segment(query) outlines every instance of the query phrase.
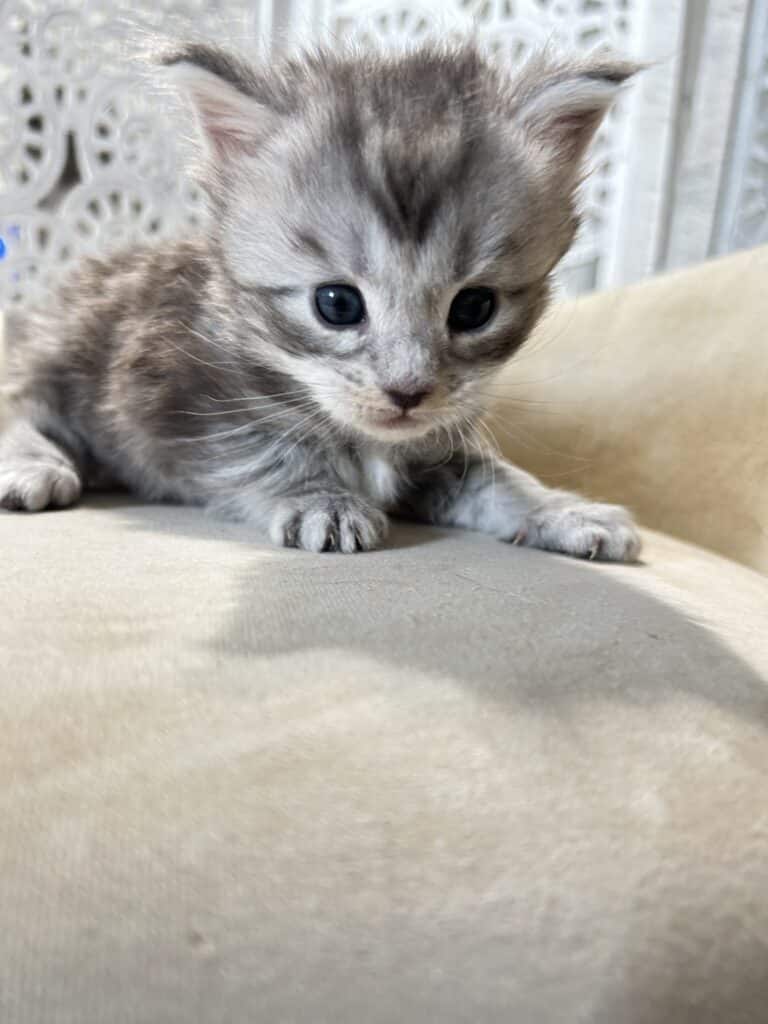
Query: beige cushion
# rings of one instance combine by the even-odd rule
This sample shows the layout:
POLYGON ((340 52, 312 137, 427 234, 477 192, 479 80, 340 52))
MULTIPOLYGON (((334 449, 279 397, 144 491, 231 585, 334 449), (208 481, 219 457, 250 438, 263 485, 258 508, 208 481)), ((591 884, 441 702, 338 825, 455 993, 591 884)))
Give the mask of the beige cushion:
POLYGON ((768 572, 768 246, 658 278, 615 293, 595 295, 554 309, 493 390, 501 396, 497 436, 509 457, 552 482, 630 504, 645 524, 717 551, 768 572))
MULTIPOLYGON (((33 516, 0 514, 0 1023, 5 1024, 361 1024, 486 1024, 762 1024, 768 1003, 768 577, 661 534, 648 534, 644 566, 595 565, 512 547, 472 534, 400 526, 386 550, 352 558, 270 549, 248 529, 209 521, 198 510, 147 506, 129 498, 91 498, 77 510, 33 516)), ((762 358, 750 308, 762 298, 747 269, 764 265, 758 254, 582 303, 568 315, 573 332, 519 359, 552 360, 552 391, 520 392, 553 404, 507 408, 509 430, 535 433, 522 461, 543 446, 570 454, 540 465, 554 478, 636 504, 646 522, 701 538, 754 565, 765 565, 764 535, 746 515, 766 494, 753 434, 762 425, 757 375, 762 358), (687 367, 712 367, 719 383, 682 390, 687 367), (666 358, 660 341, 645 364, 636 348, 672 333, 680 356, 666 358), (591 339, 602 324, 614 352, 610 360, 591 339), (711 295, 730 294, 714 322, 711 295), (704 363, 689 354, 698 330, 704 363)))
POLYGON ((0 744, 0 1019, 6 1024, 109 1022, 524 1022, 756 1022, 764 1019, 768 982, 768 691, 768 648, 764 637, 768 579, 718 557, 651 535, 645 567, 595 565, 511 547, 478 535, 402 526, 387 550, 360 557, 315 556, 266 548, 246 528, 210 523, 198 511, 100 499, 72 512, 0 517, 2 572, 0 744))

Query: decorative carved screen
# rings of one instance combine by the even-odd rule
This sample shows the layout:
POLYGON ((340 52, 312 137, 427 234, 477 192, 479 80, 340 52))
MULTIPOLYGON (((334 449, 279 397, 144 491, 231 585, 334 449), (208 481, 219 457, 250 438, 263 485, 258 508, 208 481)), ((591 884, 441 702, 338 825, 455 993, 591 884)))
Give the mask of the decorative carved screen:
POLYGON ((540 44, 587 50, 603 44, 655 62, 612 111, 592 150, 591 174, 584 188, 585 222, 560 276, 565 291, 577 292, 631 280, 655 270, 768 238, 768 107, 765 84, 768 67, 768 1, 712 0, 705 6, 694 0, 421 0, 374 2, 351 0, 0 0, 0 309, 37 296, 43 284, 83 253, 103 252, 113 245, 195 229, 205 215, 199 191, 186 171, 188 152, 183 140, 192 131, 183 111, 139 78, 133 58, 145 32, 236 42, 242 49, 263 52, 312 38, 332 43, 348 36, 399 47, 429 36, 474 33, 498 59, 518 61, 540 44), (718 107, 703 102, 713 81, 718 81, 718 107))

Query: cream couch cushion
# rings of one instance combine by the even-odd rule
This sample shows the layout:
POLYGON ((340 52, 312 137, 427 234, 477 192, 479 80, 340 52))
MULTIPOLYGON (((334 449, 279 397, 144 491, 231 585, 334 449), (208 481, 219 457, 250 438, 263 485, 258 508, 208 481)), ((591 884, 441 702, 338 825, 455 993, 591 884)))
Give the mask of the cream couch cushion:
POLYGON ((567 486, 631 505, 645 525, 676 535, 768 572, 768 245, 623 289, 555 307, 494 389, 501 398, 495 424, 499 440, 510 458, 559 486, 567 486))
POLYGON ((503 545, 485 536, 399 527, 389 549, 363 557, 315 556, 265 548, 247 529, 208 522, 198 511, 100 499, 68 513, 0 517, 2 568, 0 744, 0 1018, 4 1024, 251 1022, 606 1022, 736 1023, 763 1020, 768 990, 768 738, 767 579, 743 567, 662 537, 649 536, 645 567, 594 565, 503 545))
MULTIPOLYGON (((0 514, 0 1019, 3 1024, 93 1024, 489 1022, 532 1024, 761 1024, 768 1005, 768 578, 753 570, 664 535, 648 533, 644 566, 595 565, 507 546, 478 535, 400 526, 385 550, 354 558, 274 550, 245 528, 209 521, 198 510, 144 505, 130 498, 91 498, 76 510, 32 516, 0 514)), ((646 406, 649 438, 663 359, 618 400, 585 372, 573 378, 586 396, 580 408, 601 446, 592 450, 598 491, 619 498, 626 466, 662 474, 661 505, 682 533, 691 496, 668 497, 672 470, 631 446, 631 423, 646 406)), ((611 341, 627 353, 654 317, 676 301, 658 281, 629 293, 626 332, 611 341)), ((546 445, 570 446, 575 422, 564 396, 534 421, 546 445)), ((574 314, 573 350, 585 344, 602 302, 615 328, 624 299, 604 296, 574 314)), ((692 465, 698 453, 677 439, 672 417, 667 436, 688 490, 699 482, 692 465)), ((721 475, 741 510, 737 478, 749 494, 762 493, 741 459, 721 475)), ((704 308, 696 274, 676 279, 693 297, 691 316, 704 308)), ((732 554, 761 560, 755 534, 732 554)), ((714 464, 715 436, 699 450, 714 464)), ((693 533, 717 520, 691 517, 693 533)))

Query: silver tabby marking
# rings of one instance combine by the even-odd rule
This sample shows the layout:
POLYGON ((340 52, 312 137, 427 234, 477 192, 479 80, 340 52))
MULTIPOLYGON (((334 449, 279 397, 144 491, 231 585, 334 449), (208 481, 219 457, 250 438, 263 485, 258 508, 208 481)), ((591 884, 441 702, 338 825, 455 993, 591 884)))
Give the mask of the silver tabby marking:
POLYGON ((635 66, 605 55, 564 61, 542 53, 513 74, 487 61, 471 43, 454 47, 427 46, 403 55, 315 52, 258 69, 212 47, 193 44, 162 56, 163 71, 193 102, 206 148, 205 183, 213 215, 208 237, 135 249, 103 262, 87 260, 44 309, 31 314, 11 340, 9 359, 10 422, 0 442, 0 503, 9 510, 70 506, 94 477, 108 475, 146 497, 202 504, 265 528, 276 542, 317 551, 370 549, 382 540, 390 513, 488 531, 504 539, 584 556, 631 560, 639 554, 639 537, 626 511, 548 489, 500 459, 489 469, 473 439, 491 379, 524 341, 547 303, 550 274, 573 240, 583 155, 601 119, 635 66), (353 291, 362 305, 350 324, 328 324, 317 305, 317 289, 329 285, 353 291), (469 320, 454 317, 454 303, 470 289, 469 320))

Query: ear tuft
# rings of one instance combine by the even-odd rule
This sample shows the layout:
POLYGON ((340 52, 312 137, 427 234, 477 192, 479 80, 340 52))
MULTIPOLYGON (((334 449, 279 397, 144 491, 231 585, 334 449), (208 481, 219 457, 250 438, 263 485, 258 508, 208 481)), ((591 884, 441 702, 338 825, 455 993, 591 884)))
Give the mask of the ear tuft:
POLYGON ((255 152, 271 118, 269 109, 256 98, 258 82, 255 75, 245 62, 218 48, 205 44, 191 43, 179 49, 165 51, 158 56, 158 62, 166 69, 166 77, 169 83, 188 96, 193 104, 201 127, 215 157, 225 161, 255 152))
POLYGON ((570 165, 578 165, 606 113, 616 100, 623 85, 643 66, 607 53, 600 53, 578 60, 557 60, 545 51, 530 60, 513 86, 514 118, 530 141, 547 151, 550 157, 570 165))

